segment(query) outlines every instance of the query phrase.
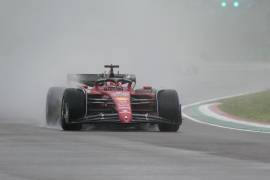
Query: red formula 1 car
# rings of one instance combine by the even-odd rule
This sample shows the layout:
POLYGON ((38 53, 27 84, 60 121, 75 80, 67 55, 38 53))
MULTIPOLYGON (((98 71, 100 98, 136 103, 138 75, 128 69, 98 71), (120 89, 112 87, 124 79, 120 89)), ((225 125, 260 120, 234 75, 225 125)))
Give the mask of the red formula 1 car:
POLYGON ((159 130, 161 131, 174 132, 178 131, 179 127, 182 123, 181 108, 177 92, 174 90, 156 90, 151 87, 147 86, 139 89, 135 89, 136 79, 134 75, 114 73, 114 68, 120 68, 116 65, 105 65, 105 68, 110 68, 109 74, 68 74, 68 82, 70 87, 66 88, 62 87, 54 87, 50 88, 47 95, 46 114, 47 125, 53 125, 60 124, 63 130, 80 130, 83 123, 84 124, 106 124, 114 123, 126 126, 130 126, 138 124, 158 124, 159 130))

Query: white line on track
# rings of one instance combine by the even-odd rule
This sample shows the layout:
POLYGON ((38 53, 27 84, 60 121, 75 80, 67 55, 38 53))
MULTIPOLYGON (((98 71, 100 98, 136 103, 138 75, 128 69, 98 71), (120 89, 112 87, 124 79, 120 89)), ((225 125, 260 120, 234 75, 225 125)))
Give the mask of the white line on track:
POLYGON ((208 116, 216 118, 216 119, 232 123, 245 125, 250 126, 265 128, 270 128, 270 125, 257 123, 245 121, 243 120, 238 120, 225 116, 219 114, 215 112, 210 109, 211 107, 217 105, 217 103, 211 103, 209 104, 204 104, 199 106, 199 110, 204 114, 208 116))
POLYGON ((184 109, 194 106, 211 102, 216 101, 222 100, 224 99, 231 98, 239 96, 246 95, 263 91, 265 90, 261 90, 259 91, 248 92, 236 94, 234 95, 226 96, 215 98, 210 99, 201 101, 186 105, 182 106, 182 113, 183 117, 184 117, 193 121, 200 124, 210 125, 210 126, 222 128, 227 129, 241 131, 247 132, 264 133, 270 133, 270 132, 264 132, 252 130, 247 129, 243 129, 235 128, 224 126, 219 125, 210 123, 203 121, 200 120, 192 117, 184 113, 184 109))

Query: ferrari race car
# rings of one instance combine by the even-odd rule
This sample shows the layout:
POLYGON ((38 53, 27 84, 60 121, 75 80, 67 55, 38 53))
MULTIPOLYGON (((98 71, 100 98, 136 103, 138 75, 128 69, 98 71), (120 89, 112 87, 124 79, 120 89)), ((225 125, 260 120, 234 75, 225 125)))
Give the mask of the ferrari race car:
POLYGON ((114 73, 114 69, 120 67, 117 65, 105 65, 105 68, 109 68, 109 72, 102 74, 69 74, 67 77, 69 87, 51 87, 48 92, 46 106, 46 120, 48 125, 55 125, 60 124, 63 130, 80 130, 83 124, 91 124, 95 125, 100 124, 119 124, 125 126, 129 126, 141 124, 157 124, 160 131, 170 132, 174 132, 178 131, 179 127, 182 123, 181 108, 177 92, 174 90, 157 90, 151 87, 147 86, 137 89, 135 89, 136 79, 135 75, 114 73))

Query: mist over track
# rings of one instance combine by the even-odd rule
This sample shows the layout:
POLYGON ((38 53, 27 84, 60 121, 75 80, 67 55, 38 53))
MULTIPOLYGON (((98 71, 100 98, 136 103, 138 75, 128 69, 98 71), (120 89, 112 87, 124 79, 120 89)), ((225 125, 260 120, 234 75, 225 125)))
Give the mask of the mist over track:
POLYGON ((157 180, 184 179, 212 180, 221 179, 263 179, 268 180, 270 175, 270 135, 236 131, 199 124, 185 118, 179 133, 161 133, 153 129, 146 131, 87 130, 79 132, 66 132, 45 127, 45 102, 47 90, 51 86, 65 86, 67 73, 102 73, 104 64, 120 64, 120 72, 137 74, 138 86, 151 85, 156 88, 172 88, 177 90, 183 105, 212 98, 247 92, 269 89, 270 66, 269 61, 269 44, 270 40, 269 11, 270 2, 266 0, 257 1, 247 0, 248 4, 236 10, 229 9, 225 10, 216 5, 216 1, 205 0, 187 1, 116 0, 112 1, 100 0, 82 1, 60 0, 56 1, 16 0, 1 0, 0 5, 0 80, 1 84, 0 93, 0 179, 11 180, 36 180, 111 179, 123 180, 132 179, 153 179, 157 180))

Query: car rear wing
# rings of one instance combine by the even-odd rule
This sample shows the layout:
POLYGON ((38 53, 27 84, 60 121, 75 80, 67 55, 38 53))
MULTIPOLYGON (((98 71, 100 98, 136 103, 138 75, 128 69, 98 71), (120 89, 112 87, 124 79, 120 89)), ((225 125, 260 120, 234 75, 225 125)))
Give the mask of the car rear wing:
POLYGON ((68 83, 77 82, 77 83, 81 83, 85 84, 89 86, 94 86, 96 81, 101 78, 103 77, 99 74, 69 74, 68 73, 67 78, 68 83))
MULTIPOLYGON (((105 79, 109 77, 106 77, 106 74, 68 74, 67 76, 67 80, 69 84, 73 82, 82 83, 92 87, 94 86, 96 81, 100 79, 105 79)), ((131 81, 136 83, 136 76, 132 74, 115 74, 114 78, 122 78, 127 79, 131 81)))

